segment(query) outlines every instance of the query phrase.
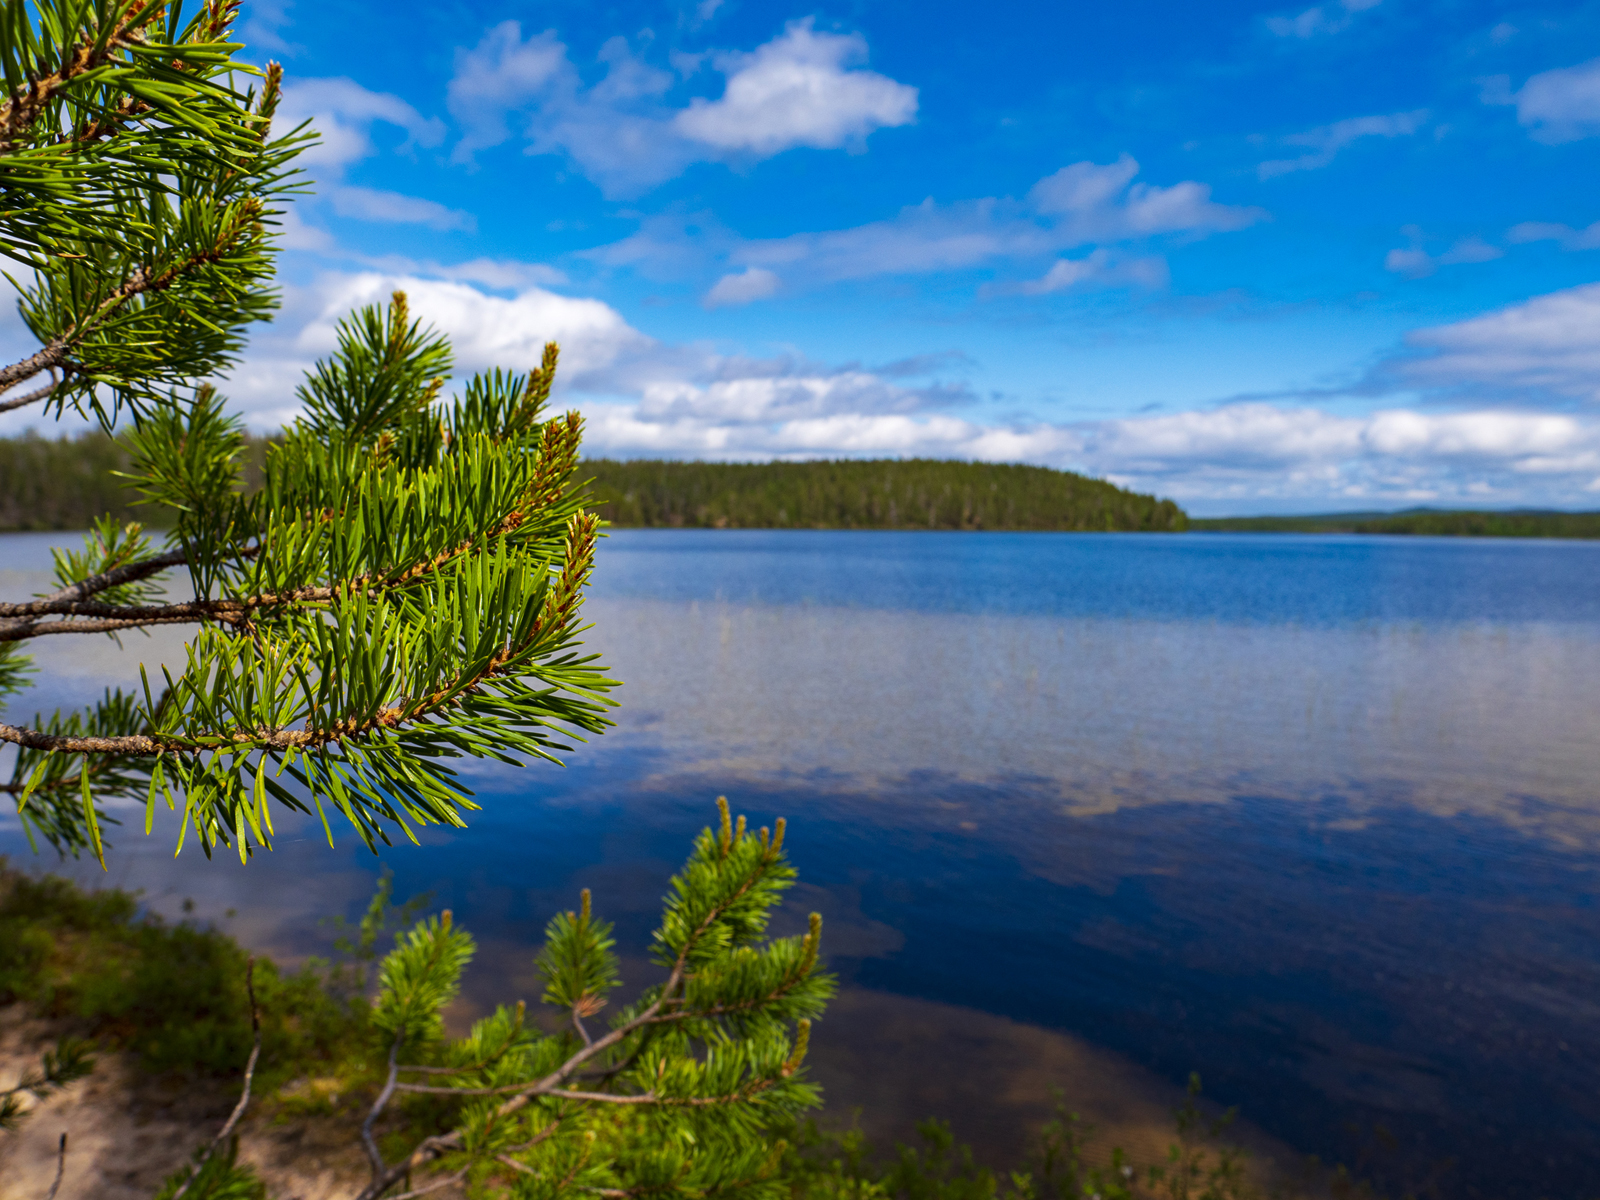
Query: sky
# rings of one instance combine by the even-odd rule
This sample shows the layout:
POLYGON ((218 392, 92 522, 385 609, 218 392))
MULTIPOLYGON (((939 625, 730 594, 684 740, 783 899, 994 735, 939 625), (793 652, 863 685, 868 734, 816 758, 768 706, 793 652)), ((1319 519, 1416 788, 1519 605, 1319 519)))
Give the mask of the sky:
POLYGON ((1196 515, 1446 506, 1600 508, 1600 3, 1527 6, 1405 0, 1017 5, 843 1, 824 7, 728 0, 505 3, 246 0, 241 30, 250 60, 286 65, 285 117, 312 120, 323 140, 302 161, 313 184, 284 224, 283 308, 222 388, 254 429, 292 421, 300 372, 330 349, 337 317, 403 287, 417 311, 454 339, 460 371, 533 367, 547 338, 563 347, 559 402, 586 414, 590 456, 725 459, 916 456, 1027 462, 1078 470, 1175 499, 1196 515))

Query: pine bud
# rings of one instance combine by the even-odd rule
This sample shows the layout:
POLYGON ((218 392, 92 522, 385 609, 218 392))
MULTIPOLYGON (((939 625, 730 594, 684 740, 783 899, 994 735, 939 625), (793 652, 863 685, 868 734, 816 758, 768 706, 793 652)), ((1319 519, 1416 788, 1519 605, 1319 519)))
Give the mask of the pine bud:
POLYGON ((797 1036, 793 1051, 781 1069, 781 1075, 786 1078, 792 1076, 801 1065, 807 1053, 811 1023, 808 1019, 801 1019, 797 1025, 797 1036))
POLYGON ((581 892, 580 920, 587 923, 590 919, 591 913, 591 890, 585 887, 581 892))

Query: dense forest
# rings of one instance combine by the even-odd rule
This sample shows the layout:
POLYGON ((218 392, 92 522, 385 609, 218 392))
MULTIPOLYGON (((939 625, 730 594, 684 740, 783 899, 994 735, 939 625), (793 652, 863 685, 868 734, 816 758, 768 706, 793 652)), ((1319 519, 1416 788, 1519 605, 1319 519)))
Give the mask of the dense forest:
MULTIPOLYGON (((71 438, 47 439, 31 433, 15 438, 0 438, 0 531, 86 529, 92 520, 106 514, 160 528, 170 524, 170 513, 139 502, 140 496, 117 475, 129 469, 128 453, 119 441, 98 430, 71 438)), ((269 438, 249 437, 245 486, 259 486, 269 438)))
POLYGON ((592 477, 597 511, 617 525, 735 528, 837 528, 1181 532, 1187 526, 1187 515, 1174 502, 1132 492, 1078 474, 1031 466, 932 460, 837 460, 754 464, 590 459, 579 473, 592 477))
MULTIPOLYGON (((1186 514, 1175 504, 1072 473, 1027 466, 928 460, 826 461, 745 464, 591 459, 584 462, 579 478, 592 478, 598 513, 618 525, 754 528, 849 528, 1176 531, 1186 528, 1186 514)), ((105 512, 156 526, 166 525, 165 514, 135 504, 139 497, 112 474, 127 467, 126 453, 115 439, 97 431, 70 439, 48 440, 34 435, 0 440, 0 530, 81 529, 105 512)), ((246 485, 257 485, 269 438, 253 438, 246 485)))
MULTIPOLYGON (((936 460, 836 460, 756 464, 592 459, 584 461, 579 477, 591 479, 598 513, 617 525, 725 528, 863 528, 1099 531, 1336 533, 1600 539, 1600 512, 1415 510, 1288 516, 1191 519, 1174 503, 1073 473, 1032 466, 936 460)), ((0 439, 0 530, 79 530, 104 513, 158 527, 169 524, 168 513, 137 503, 139 496, 115 475, 128 467, 127 453, 118 441, 99 431, 49 440, 33 434, 0 439)), ((270 438, 252 436, 246 470, 246 488, 258 486, 270 438)))
POLYGON ((1371 512, 1301 516, 1273 516, 1240 518, 1190 519, 1189 529, 1222 532, 1332 533, 1585 539, 1600 538, 1600 512, 1565 512, 1546 510, 1472 511, 1462 510, 1415 509, 1396 513, 1371 512))

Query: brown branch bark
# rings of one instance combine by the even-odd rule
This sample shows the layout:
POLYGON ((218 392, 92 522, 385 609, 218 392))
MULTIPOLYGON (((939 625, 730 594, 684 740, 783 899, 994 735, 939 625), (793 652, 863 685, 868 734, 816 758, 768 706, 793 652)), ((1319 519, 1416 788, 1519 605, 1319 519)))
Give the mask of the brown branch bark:
POLYGON ((55 367, 49 368, 52 378, 50 384, 18 396, 0 400, 0 412, 6 412, 15 410, 49 397, 61 383, 61 377, 55 367))
POLYGON ((130 4, 125 8, 121 18, 100 47, 96 47, 96 38, 90 33, 83 34, 57 70, 47 75, 31 79, 12 91, 4 103, 0 103, 0 157, 16 152, 18 142, 56 96, 80 77, 113 61, 116 54, 141 40, 144 27, 164 10, 165 5, 159 1, 143 5, 130 4))

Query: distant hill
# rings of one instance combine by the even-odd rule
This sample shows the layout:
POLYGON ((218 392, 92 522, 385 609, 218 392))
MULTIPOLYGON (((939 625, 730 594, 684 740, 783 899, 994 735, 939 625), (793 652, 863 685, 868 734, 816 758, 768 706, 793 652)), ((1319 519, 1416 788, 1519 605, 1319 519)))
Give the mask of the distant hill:
POLYGON ((1179 532, 1189 525, 1185 512, 1171 501, 1125 490, 1099 479, 1040 467, 941 460, 826 460, 754 464, 586 459, 579 476, 592 477, 597 512, 617 525, 723 528, 773 528, 1112 531, 1179 532))
POLYGON ((1600 537, 1600 512, 1566 512, 1554 510, 1447 510, 1420 508, 1395 512, 1363 512, 1316 515, 1189 519, 1190 530, 1225 532, 1348 533, 1442 536, 1514 537, 1587 539, 1600 537))

